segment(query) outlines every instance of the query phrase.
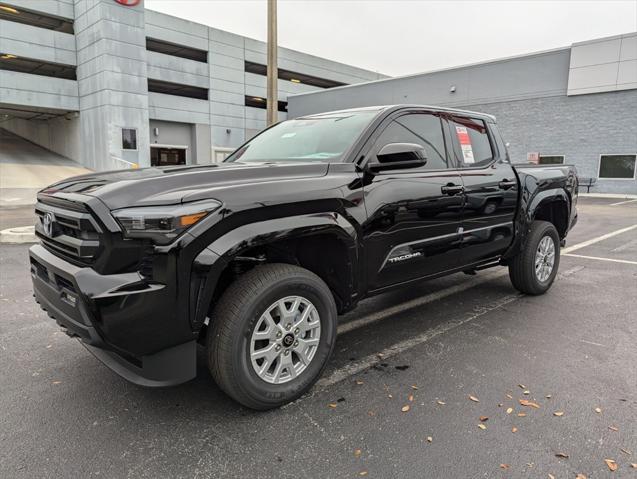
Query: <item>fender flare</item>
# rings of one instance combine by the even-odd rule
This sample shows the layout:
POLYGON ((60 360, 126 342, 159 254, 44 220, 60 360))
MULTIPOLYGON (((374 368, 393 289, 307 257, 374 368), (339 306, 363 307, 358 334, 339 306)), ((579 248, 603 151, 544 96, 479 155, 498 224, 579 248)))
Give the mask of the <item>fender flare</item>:
MULTIPOLYGON (((357 292, 357 268, 359 267, 358 248, 358 230, 345 216, 335 212, 326 212, 271 219, 242 225, 228 232, 214 240, 195 257, 191 274, 199 277, 198 284, 191 284, 191 303, 194 307, 191 314, 191 324, 194 330, 198 330, 202 327, 218 281, 222 273, 231 262, 244 251, 251 248, 282 240, 327 233, 336 235, 347 247, 351 293, 357 292)), ((352 301, 349 297, 340 299, 345 302, 352 301)))

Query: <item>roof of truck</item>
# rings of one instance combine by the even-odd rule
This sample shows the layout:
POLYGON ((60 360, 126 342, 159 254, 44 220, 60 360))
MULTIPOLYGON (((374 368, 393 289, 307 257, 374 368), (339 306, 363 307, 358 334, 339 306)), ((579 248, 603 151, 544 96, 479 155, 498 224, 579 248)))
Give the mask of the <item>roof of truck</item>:
POLYGON ((492 115, 484 113, 460 109, 436 106, 429 105, 407 104, 397 104, 393 105, 381 105, 375 106, 359 107, 320 113, 300 116, 299 118, 307 118, 361 111, 372 111, 376 110, 380 112, 396 111, 403 109, 421 109, 431 111, 436 111, 460 114, 460 115, 473 117, 495 122, 496 118, 492 115))

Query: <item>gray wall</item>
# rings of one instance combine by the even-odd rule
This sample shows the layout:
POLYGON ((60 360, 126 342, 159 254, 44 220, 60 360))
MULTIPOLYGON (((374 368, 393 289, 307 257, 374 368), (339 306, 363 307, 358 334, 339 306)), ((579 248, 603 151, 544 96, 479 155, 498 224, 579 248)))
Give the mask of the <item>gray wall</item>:
MULTIPOLYGON (((537 152, 548 155, 565 155, 565 162, 576 166, 581 177, 597 177, 600 154, 637 154, 637 90, 629 90, 590 95, 564 96, 497 103, 465 105, 470 109, 496 115, 502 134, 509 144, 509 151, 513 162, 526 162, 527 152, 537 152)), ((590 191, 637 194, 637 180, 610 180, 598 179, 598 185, 590 191)))
POLYGON ((290 117, 332 110, 362 106, 413 103, 460 107, 469 104, 516 100, 531 98, 565 95, 567 90, 570 49, 558 50, 445 70, 336 88, 323 91, 290 96, 288 108, 290 117))

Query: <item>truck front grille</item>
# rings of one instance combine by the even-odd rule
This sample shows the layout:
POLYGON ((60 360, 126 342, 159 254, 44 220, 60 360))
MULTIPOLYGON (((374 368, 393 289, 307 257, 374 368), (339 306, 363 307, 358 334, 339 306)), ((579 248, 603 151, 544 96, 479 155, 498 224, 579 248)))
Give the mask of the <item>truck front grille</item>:
POLYGON ((39 197, 35 209, 38 219, 35 229, 36 234, 44 247, 54 254, 79 265, 90 265, 94 263, 100 252, 100 235, 102 231, 99 224, 88 209, 80 203, 61 200, 57 198, 45 199, 39 197))

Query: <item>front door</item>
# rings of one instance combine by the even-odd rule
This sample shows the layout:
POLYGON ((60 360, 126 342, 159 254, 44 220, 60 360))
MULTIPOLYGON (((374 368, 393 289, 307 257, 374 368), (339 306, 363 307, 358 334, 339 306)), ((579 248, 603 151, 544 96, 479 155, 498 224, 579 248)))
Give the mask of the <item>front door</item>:
POLYGON ((411 169, 387 170, 375 173, 365 171, 363 181, 368 219, 363 228, 365 255, 368 272, 368 290, 373 291, 419 278, 437 274, 461 265, 459 232, 461 226, 463 199, 461 177, 448 155, 450 139, 439 116, 424 112, 413 112, 390 118, 376 137, 366 159, 370 162, 382 147, 390 143, 417 143, 425 148, 427 163, 423 166, 411 169))
POLYGON ((509 162, 505 148, 494 123, 490 125, 490 132, 484 119, 455 116, 450 119, 451 134, 458 162, 462 167, 461 174, 465 190, 466 200, 463 219, 462 254, 464 263, 468 265, 491 259, 503 253, 512 243, 514 232, 514 220, 518 203, 518 181, 513 168, 509 162))

